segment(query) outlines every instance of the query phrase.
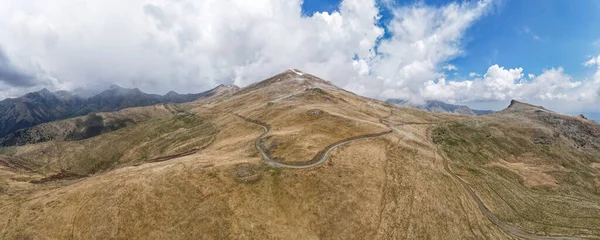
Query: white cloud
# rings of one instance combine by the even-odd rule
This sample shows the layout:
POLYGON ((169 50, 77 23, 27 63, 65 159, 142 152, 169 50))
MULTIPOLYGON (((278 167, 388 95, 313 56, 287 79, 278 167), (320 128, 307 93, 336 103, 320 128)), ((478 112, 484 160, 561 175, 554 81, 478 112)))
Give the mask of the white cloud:
POLYGON ((423 84, 433 79, 437 79, 444 75, 437 71, 441 66, 445 66, 447 61, 461 54, 460 43, 464 34, 469 27, 486 12, 491 5, 489 1, 482 1, 474 3, 453 3, 439 8, 417 5, 404 7, 393 10, 393 17, 388 28, 390 32, 391 38, 382 40, 378 48, 380 54, 369 60, 373 76, 378 77, 383 80, 364 80, 360 83, 372 90, 364 94, 383 98, 405 98, 417 99, 422 97, 420 94, 422 90, 423 84))
POLYGON ((596 74, 594 80, 580 81, 573 80, 569 75, 565 74, 563 68, 554 68, 544 71, 538 77, 532 74, 528 74, 529 80, 525 79, 522 68, 506 69, 497 65, 492 65, 483 77, 464 81, 447 81, 443 78, 437 82, 431 81, 424 84, 424 88, 422 94, 426 99, 434 99, 452 102, 497 101, 504 101, 515 99, 531 102, 552 104, 563 111, 573 110, 574 104, 583 109, 592 109, 599 99, 600 83, 600 69, 596 74))
MULTIPOLYGON (((180 92, 201 91, 221 83, 233 83, 243 86, 263 79, 291 67, 301 69, 332 81, 339 86, 373 97, 381 98, 405 96, 417 98, 424 82, 442 77, 441 69, 453 70, 457 67, 446 63, 461 53, 461 40, 467 29, 491 7, 490 0, 467 3, 453 3, 440 7, 433 7, 422 4, 403 6, 386 5, 393 15, 388 27, 390 38, 377 43, 385 31, 377 25, 381 14, 374 0, 343 0, 336 12, 317 12, 310 16, 301 16, 301 0, 280 1, 276 0, 171 1, 165 0, 98 1, 68 0, 45 1, 39 0, 12 2, 4 5, 0 2, 0 44, 12 57, 11 62, 22 69, 35 69, 42 78, 37 88, 61 89, 115 83, 128 87, 138 87, 149 92, 165 92, 172 89, 180 92)), ((0 97, 31 90, 21 88, 11 92, 0 90, 0 97)))
MULTIPOLYGON (((139 87, 150 92, 165 92, 171 89, 182 92, 199 91, 215 86, 220 83, 234 83, 243 86, 263 79, 291 67, 298 68, 335 81, 343 86, 352 80, 369 72, 365 67, 354 69, 353 56, 365 59, 371 57, 377 39, 383 35, 383 29, 377 26, 379 11, 373 0, 343 0, 337 12, 318 12, 309 17, 301 17, 301 0, 282 1, 278 0, 169 1, 165 0, 97 1, 70 0, 44 1, 40 0, 11 2, 0 0, 0 45, 15 58, 10 59, 18 67, 31 65, 39 67, 38 71, 61 81, 63 89, 82 85, 115 83, 130 87, 139 87)), ((40 81, 38 87, 60 88, 51 81, 40 81)), ((10 95, 18 91, 5 92, 10 95)))
POLYGON ((598 65, 599 68, 600 66, 600 55, 596 57, 593 57, 584 63, 584 66, 591 66, 598 65))
MULTIPOLYGON (((301 16, 301 0, 224 0, 220 1, 164 0, 97 1, 69 0, 45 1, 41 0, 19 1, 0 0, 0 48, 4 50, 10 71, 25 70, 23 74, 36 77, 36 86, 15 87, 21 82, 0 81, 0 98, 17 95, 43 87, 54 89, 71 89, 75 87, 115 83, 128 87, 137 87, 150 92, 198 92, 215 86, 220 83, 233 83, 243 86, 263 79, 289 68, 297 68, 332 81, 337 85, 367 96, 381 98, 409 98, 414 100, 437 99, 451 102, 508 100, 512 98, 585 102, 597 101, 600 82, 600 71, 589 81, 576 81, 564 73, 563 68, 552 68, 539 75, 525 74, 522 68, 506 69, 498 65, 491 66, 484 75, 469 73, 470 79, 463 81, 449 81, 443 71, 457 71, 458 67, 448 62, 463 54, 462 41, 468 29, 494 6, 490 0, 456 3, 435 7, 419 3, 412 5, 376 4, 375 0, 343 0, 336 12, 317 12, 310 16, 301 16), (379 25, 380 12, 378 7, 387 7, 392 14, 387 29, 389 38, 381 39, 385 32, 379 25)), ((585 62, 586 66, 598 65, 600 56, 585 62)), ((526 27, 527 34, 533 33, 526 27)))
MULTIPOLYGON (((584 83, 582 88, 586 89, 585 90, 584 92, 580 94, 580 97, 584 99, 593 99, 597 101, 600 100, 600 55, 595 58, 591 58, 590 60, 585 63, 587 67, 588 66, 596 65, 597 69, 592 79, 584 83)), ((595 106, 595 110, 597 110, 597 106, 595 106)))
POLYGON ((449 71, 457 71, 458 69, 459 68, 454 65, 450 64, 449 64, 445 66, 444 65, 443 69, 449 71))

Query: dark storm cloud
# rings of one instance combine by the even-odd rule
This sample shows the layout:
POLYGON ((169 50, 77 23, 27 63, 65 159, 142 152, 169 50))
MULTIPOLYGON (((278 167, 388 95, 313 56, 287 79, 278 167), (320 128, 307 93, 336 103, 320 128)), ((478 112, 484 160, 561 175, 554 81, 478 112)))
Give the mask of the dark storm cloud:
POLYGON ((2 47, 0 47, 0 82, 3 82, 11 86, 20 87, 27 87, 36 85, 36 79, 31 75, 19 69, 13 65, 7 55, 4 51, 2 47))

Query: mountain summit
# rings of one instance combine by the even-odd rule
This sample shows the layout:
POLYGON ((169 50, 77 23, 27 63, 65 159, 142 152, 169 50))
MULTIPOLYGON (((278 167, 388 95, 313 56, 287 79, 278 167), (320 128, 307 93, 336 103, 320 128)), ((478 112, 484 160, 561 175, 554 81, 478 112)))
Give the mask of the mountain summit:
POLYGON ((527 111, 533 111, 537 110, 546 111, 550 111, 541 106, 537 106, 523 102, 515 100, 511 100, 511 101, 508 107, 502 111, 512 112, 527 111))

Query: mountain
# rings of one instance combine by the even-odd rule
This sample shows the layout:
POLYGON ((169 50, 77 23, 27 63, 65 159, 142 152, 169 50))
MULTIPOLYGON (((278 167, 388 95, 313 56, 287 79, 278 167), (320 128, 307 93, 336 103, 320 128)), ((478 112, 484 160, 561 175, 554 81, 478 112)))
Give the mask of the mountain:
POLYGON ((43 123, 73 117, 86 115, 95 112, 111 112, 131 107, 146 106, 165 103, 180 103, 192 101, 202 98, 209 97, 227 89, 237 89, 237 86, 227 86, 221 85, 215 88, 202 93, 194 94, 179 94, 172 92, 163 96, 155 94, 148 94, 143 92, 136 88, 132 89, 123 88, 113 84, 110 88, 95 95, 88 98, 81 97, 77 92, 84 92, 82 89, 72 93, 67 91, 50 92, 46 88, 38 92, 29 93, 19 98, 7 99, 0 101, 0 138, 1 138, 20 129, 31 127, 43 123))
POLYGON ((396 99, 389 99, 385 101, 395 104, 417 108, 422 110, 430 112, 443 113, 453 113, 471 115, 481 115, 493 113, 493 111, 489 110, 475 110, 463 105, 455 105, 446 103, 441 101, 431 100, 426 101, 424 104, 414 104, 408 100, 396 99))
MULTIPOLYGON (((516 101, 504 110, 485 115, 435 114, 360 96, 337 87, 328 81, 296 69, 291 69, 238 90, 226 91, 191 102, 127 108, 115 113, 102 113, 103 122, 122 116, 137 121, 130 125, 81 140, 43 142, 0 148, 0 228, 5 239, 300 239, 600 239, 600 125, 580 117, 560 114, 544 108, 516 101)), ((48 129, 66 129, 77 122, 77 118, 47 123, 48 129)), ((101 121, 91 118, 92 127, 101 121)))
POLYGON ((147 94, 136 88, 132 89, 123 88, 113 84, 110 88, 102 92, 87 99, 83 105, 79 109, 75 110, 75 115, 83 115, 92 112, 105 112, 114 111, 130 107, 141 106, 147 106, 162 103, 162 96, 155 94, 147 94))
POLYGON ((65 97, 62 93, 58 96, 45 89, 41 90, 42 91, 29 93, 19 98, 6 99, 0 102, 0 137, 4 136, 19 129, 30 127, 41 123, 63 118, 70 115, 73 110, 78 108, 83 104, 84 100, 76 97, 65 97))

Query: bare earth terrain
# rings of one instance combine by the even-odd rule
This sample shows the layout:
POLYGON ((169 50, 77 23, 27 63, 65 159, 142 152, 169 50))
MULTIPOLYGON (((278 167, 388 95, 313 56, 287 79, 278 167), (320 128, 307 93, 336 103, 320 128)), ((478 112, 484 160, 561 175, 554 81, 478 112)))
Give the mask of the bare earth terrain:
MULTIPOLYGON (((190 103, 144 107, 100 114, 107 121, 116 117, 133 119, 130 125, 83 140, 56 139, 21 146, 0 148, 0 239, 600 239, 600 125, 581 118, 554 113, 543 108, 514 101, 505 111, 482 116, 430 113, 359 96, 336 87, 324 80, 297 70, 289 70, 271 78, 235 91, 229 91, 190 103)), ((72 131, 74 119, 44 125, 53 132, 72 131)))

